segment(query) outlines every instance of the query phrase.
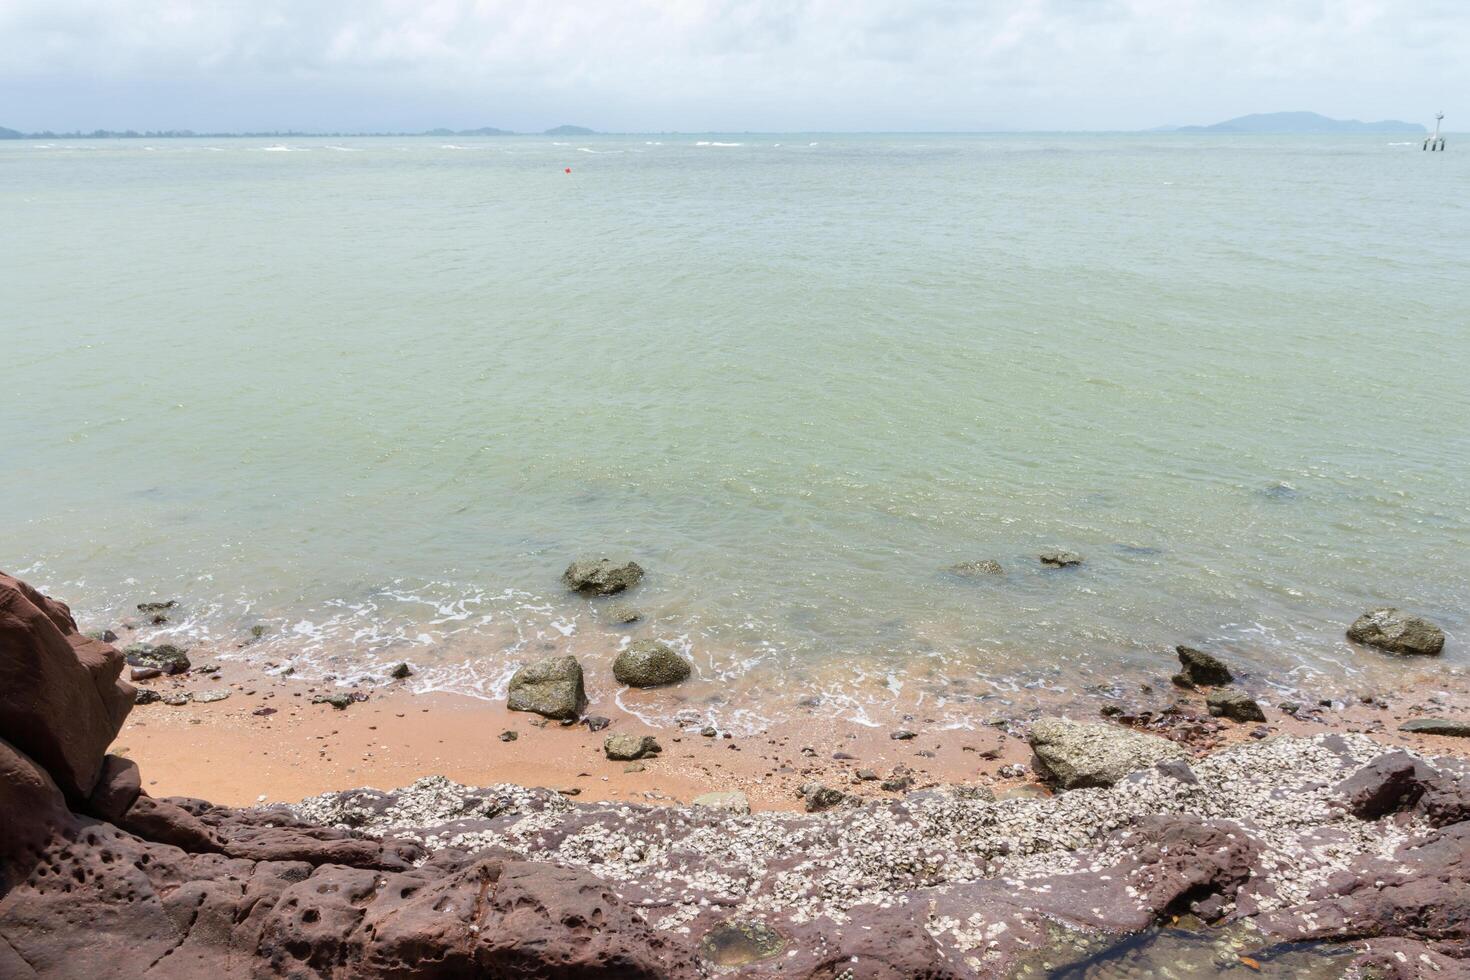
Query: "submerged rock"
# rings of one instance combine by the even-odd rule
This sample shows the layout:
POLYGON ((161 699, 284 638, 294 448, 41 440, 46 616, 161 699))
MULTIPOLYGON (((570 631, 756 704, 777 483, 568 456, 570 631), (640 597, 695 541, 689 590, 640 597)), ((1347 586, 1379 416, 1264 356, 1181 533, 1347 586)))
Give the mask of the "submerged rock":
POLYGON ((553 719, 576 719, 586 705, 583 671, 581 665, 573 656, 548 659, 524 666, 513 675, 509 683, 508 710, 532 712, 553 719))
POLYGON ((1183 669, 1179 676, 1192 685, 1215 686, 1230 684, 1233 680, 1232 673, 1224 663, 1213 655, 1189 646, 1179 645, 1175 650, 1183 669))
POLYGON ((1387 607, 1366 612, 1347 629, 1347 639, 1398 654, 1433 656, 1441 653, 1445 642, 1445 634, 1440 627, 1424 618, 1404 613, 1395 608, 1387 607))
POLYGON ((1038 558, 1043 566, 1060 568, 1077 566, 1083 563, 1084 557, 1077 553, 1059 549, 1049 549, 1039 553, 1038 558))
POLYGON ((607 608, 606 615, 607 621, 615 625, 627 625, 640 621, 643 617, 642 613, 637 609, 625 603, 615 603, 607 608))
POLYGON ((405 662, 395 665, 389 672, 390 678, 397 680, 403 680, 413 675, 413 671, 409 664, 405 662))
POLYGON ((633 761, 661 752, 661 747, 654 737, 646 735, 638 736, 625 733, 608 735, 604 742, 604 751, 607 759, 617 761, 633 761))
POLYGON ((610 595, 622 592, 638 584, 644 574, 643 568, 634 561, 616 562, 606 558, 589 559, 585 558, 573 561, 563 573, 562 580, 569 588, 582 593, 600 595, 610 595))
POLYGON ((963 562, 950 566, 949 571, 953 574, 963 577, 972 578, 987 576, 1002 576, 1006 573, 998 561, 988 559, 963 562))
POLYGON ((1044 718, 1032 724, 1028 737, 1041 771, 1049 775, 1064 789, 1111 786, 1132 772, 1150 767, 1167 759, 1184 757, 1185 753, 1178 745, 1164 738, 1132 731, 1115 725, 1080 723, 1064 719, 1044 718))
POLYGON ((659 641, 644 640, 633 643, 615 659, 613 667, 614 676, 621 683, 629 686, 642 688, 658 686, 679 682, 689 677, 693 666, 669 646, 659 641))
POLYGON ((1238 722, 1265 721, 1265 715, 1257 702, 1243 691, 1233 690, 1222 690, 1209 693, 1206 700, 1208 713, 1214 717, 1223 717, 1238 722))

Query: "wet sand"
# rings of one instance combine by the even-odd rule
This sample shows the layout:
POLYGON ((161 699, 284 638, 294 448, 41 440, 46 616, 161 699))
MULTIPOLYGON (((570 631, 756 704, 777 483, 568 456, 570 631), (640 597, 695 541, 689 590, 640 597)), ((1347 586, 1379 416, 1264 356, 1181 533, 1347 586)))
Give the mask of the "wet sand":
MULTIPOLYGON (((813 780, 863 797, 883 797, 941 784, 983 786, 999 794, 1043 792, 1029 766, 1031 755, 1020 726, 1038 710, 1016 711, 1016 724, 947 730, 917 711, 901 723, 915 738, 893 739, 894 727, 873 728, 821 716, 817 708, 801 709, 757 735, 716 735, 651 727, 613 703, 594 703, 587 714, 609 718, 607 729, 593 733, 584 722, 569 726, 505 708, 505 704, 452 694, 413 694, 401 684, 361 689, 367 698, 342 710, 310 699, 342 687, 263 673, 258 665, 227 660, 211 675, 199 672, 138 682, 162 694, 229 691, 227 699, 172 706, 158 701, 134 709, 113 748, 140 763, 149 795, 199 797, 230 806, 299 799, 319 793, 362 786, 392 789, 434 774, 469 785, 508 783, 559 790, 584 801, 619 801, 649 804, 686 803, 702 793, 740 789, 756 810, 800 810, 799 788, 813 780), (655 735, 664 751, 634 764, 607 760, 601 746, 606 735, 620 732, 655 735), (882 781, 908 775, 912 785, 884 791, 882 781)), ((1101 720, 1099 708, 1153 709, 1155 720, 1170 719, 1162 734, 1183 735, 1198 753, 1263 735, 1351 731, 1368 733, 1386 745, 1410 747, 1433 754, 1470 755, 1470 739, 1407 735, 1395 729, 1406 719, 1427 716, 1463 718, 1470 714, 1470 680, 1459 670, 1416 667, 1413 684, 1401 690, 1375 692, 1375 700, 1305 705, 1297 717, 1282 711, 1274 700, 1260 698, 1268 723, 1237 723, 1205 717, 1204 694, 1153 682, 1119 699, 1061 698, 1043 710, 1081 720, 1101 720)), ((622 700, 637 712, 639 699, 669 698, 677 688, 629 693, 622 700)))

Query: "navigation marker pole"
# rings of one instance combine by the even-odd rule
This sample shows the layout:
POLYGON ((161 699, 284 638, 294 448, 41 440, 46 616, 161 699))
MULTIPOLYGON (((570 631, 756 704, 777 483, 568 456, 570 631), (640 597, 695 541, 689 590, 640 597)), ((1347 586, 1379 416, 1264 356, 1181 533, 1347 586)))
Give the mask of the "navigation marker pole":
POLYGON ((1440 134, 1440 123, 1444 116, 1443 112, 1440 112, 1435 115, 1436 125, 1433 135, 1425 139, 1422 149, 1426 151, 1444 151, 1445 147, 1445 141, 1440 134))

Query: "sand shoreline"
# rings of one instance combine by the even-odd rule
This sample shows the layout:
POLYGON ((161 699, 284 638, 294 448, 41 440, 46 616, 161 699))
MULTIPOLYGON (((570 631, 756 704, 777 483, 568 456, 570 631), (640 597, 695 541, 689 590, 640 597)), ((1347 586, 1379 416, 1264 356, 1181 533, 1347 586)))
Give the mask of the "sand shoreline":
MULTIPOLYGON (((1024 735, 1026 722, 1046 712, 1093 722, 1104 708, 1139 727, 1182 740, 1198 755, 1256 736, 1362 731, 1385 743, 1431 753, 1470 755, 1470 740, 1400 733, 1396 727, 1408 719, 1430 715, 1464 716, 1470 703, 1470 681, 1455 669, 1428 672, 1417 663, 1401 689, 1375 691, 1372 699, 1304 705, 1295 715, 1282 711, 1277 700, 1258 695, 1268 721, 1263 725, 1208 718, 1202 691, 1183 691, 1161 678, 1114 696, 1058 696, 1054 702, 1015 710, 1005 727, 982 723, 970 729, 941 728, 921 710, 900 714, 913 739, 893 739, 897 726, 874 728, 823 716, 810 707, 758 734, 723 733, 712 738, 691 730, 651 726, 611 699, 589 705, 587 715, 608 718, 608 728, 594 733, 584 721, 569 726, 505 708, 505 703, 445 693, 414 694, 402 684, 360 689, 367 699, 340 710, 311 698, 345 688, 266 672, 249 661, 222 660, 212 674, 198 671, 140 681, 137 686, 163 694, 229 692, 222 701, 140 705, 130 716, 113 749, 139 763, 150 795, 199 797, 230 805, 296 800, 329 791, 368 786, 389 790, 435 774, 469 785, 507 783, 558 790, 583 802, 686 803, 702 793, 740 790, 756 810, 798 810, 803 804, 797 789, 816 780, 862 798, 896 798, 906 791, 940 785, 982 785, 1000 794, 1041 792, 1024 735), (662 755, 636 763, 608 761, 601 748, 606 734, 653 734, 663 747, 662 755), (890 778, 900 781, 897 791, 881 788, 890 778)), ((634 701, 677 697, 677 688, 626 693, 634 701)))

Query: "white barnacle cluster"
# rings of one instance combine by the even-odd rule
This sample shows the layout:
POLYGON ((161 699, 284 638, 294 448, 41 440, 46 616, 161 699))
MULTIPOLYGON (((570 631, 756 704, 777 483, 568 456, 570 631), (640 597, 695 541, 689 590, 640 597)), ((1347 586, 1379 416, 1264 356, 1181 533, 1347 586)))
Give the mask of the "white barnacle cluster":
MULTIPOLYGON (((580 867, 632 891, 660 929, 681 930, 711 906, 733 915, 779 915, 797 924, 823 917, 845 923, 854 907, 907 905, 923 889, 1000 878, 1014 896, 1049 894, 1056 876, 1082 871, 1105 874, 1134 855, 1147 836, 1126 830, 1140 817, 1169 813, 1233 821, 1263 849, 1257 867, 1267 880, 1252 890, 1264 909, 1302 903, 1313 888, 1363 855, 1390 856, 1414 831, 1414 825, 1358 821, 1337 804, 1333 788, 1346 775, 1384 750, 1365 736, 1341 736, 1331 745, 1318 738, 1285 737, 1244 744, 1192 763, 1193 775, 1166 767, 1144 770, 1108 789, 1077 789, 1049 797, 986 801, 953 794, 926 794, 901 802, 846 808, 819 814, 741 814, 609 804, 573 805, 557 794, 511 786, 472 789, 437 777, 417 781, 374 809, 350 794, 330 794, 295 805, 297 816, 378 834, 409 834, 430 848, 499 846, 526 857, 580 867), (498 815, 493 830, 455 823, 498 815)), ((925 923, 931 933, 953 935, 957 949, 980 952, 994 947, 1005 923, 940 916, 925 923)), ((1124 890, 1143 906, 1145 894, 1130 881, 1124 890)))

